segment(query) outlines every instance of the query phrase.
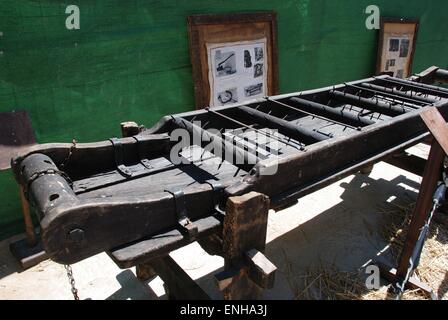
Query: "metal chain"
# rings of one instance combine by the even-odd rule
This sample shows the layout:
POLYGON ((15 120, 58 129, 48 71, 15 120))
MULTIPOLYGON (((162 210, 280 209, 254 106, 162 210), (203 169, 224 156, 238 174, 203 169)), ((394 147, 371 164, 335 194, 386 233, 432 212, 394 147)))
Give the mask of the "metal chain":
POLYGON ((69 150, 69 152, 67 156, 61 164, 60 167, 63 168, 66 166, 71 157, 77 146, 77 141, 74 139, 72 139, 72 145, 69 150))
POLYGON ((71 286, 71 291, 75 300, 79 300, 78 291, 76 287, 75 286, 75 280, 73 276, 73 272, 71 266, 72 265, 64 265, 65 270, 66 269, 68 280, 69 278, 69 283, 71 286))

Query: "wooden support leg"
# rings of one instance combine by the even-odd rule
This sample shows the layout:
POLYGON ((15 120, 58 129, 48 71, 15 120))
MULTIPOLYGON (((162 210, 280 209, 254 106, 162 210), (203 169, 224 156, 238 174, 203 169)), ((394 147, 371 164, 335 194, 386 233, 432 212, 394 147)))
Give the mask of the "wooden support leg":
POLYGON ((373 164, 368 166, 367 166, 361 169, 360 172, 362 174, 369 175, 373 170, 374 166, 373 164))
MULTIPOLYGON (((431 147, 430 153, 424 170, 423 177, 416 204, 398 265, 396 272, 392 271, 383 271, 383 275, 392 279, 394 283, 403 281, 406 277, 409 267, 420 233, 428 218, 433 205, 433 196, 437 187, 437 184, 440 179, 445 155, 448 154, 448 127, 445 121, 436 108, 431 108, 421 112, 421 117, 431 132, 434 138, 431 147)), ((418 285, 416 281, 411 280, 407 285, 417 287, 425 291, 429 291, 429 289, 422 285, 418 285)))
POLYGON ((23 186, 20 186, 20 194, 22 209, 24 219, 26 235, 27 242, 30 247, 34 247, 37 243, 36 236, 30 212, 29 205, 24 193, 24 189, 23 186))
POLYGON ((156 274, 152 267, 150 263, 144 263, 142 264, 138 264, 136 267, 136 272, 137 278, 141 281, 146 281, 156 276, 156 274))
MULTIPOLYGON (((444 156, 444 152, 436 140, 434 140, 432 145, 427 164, 425 168, 421 186, 405 242, 399 261, 398 266, 396 270, 388 266, 384 266, 380 268, 382 276, 394 284, 405 279, 412 255, 421 230, 425 223, 433 204, 432 199, 440 177, 444 156)), ((425 284, 421 283, 417 278, 411 277, 406 284, 406 288, 420 289, 434 299, 438 298, 431 288, 425 284)))
POLYGON ((23 269, 27 269, 32 267, 47 259, 47 255, 43 249, 42 245, 37 236, 35 232, 30 212, 29 204, 24 194, 24 190, 22 186, 20 188, 20 195, 25 226, 26 238, 17 241, 10 244, 10 250, 13 255, 17 260, 23 269))
POLYGON ((421 229, 424 225, 433 204, 432 201, 434 192, 435 192, 440 177, 443 161, 445 155, 438 142, 434 140, 430 153, 417 200, 408 232, 397 270, 397 277, 405 277, 408 267, 409 261, 416 243, 418 239, 421 229))
POLYGON ((258 193, 252 192, 242 196, 229 198, 226 207, 226 215, 224 220, 223 237, 223 247, 225 263, 224 271, 216 276, 219 288, 223 291, 224 299, 229 300, 254 299, 261 299, 264 288, 271 288, 273 285, 276 268, 262 253, 265 248, 269 203, 269 199, 265 196, 258 193))

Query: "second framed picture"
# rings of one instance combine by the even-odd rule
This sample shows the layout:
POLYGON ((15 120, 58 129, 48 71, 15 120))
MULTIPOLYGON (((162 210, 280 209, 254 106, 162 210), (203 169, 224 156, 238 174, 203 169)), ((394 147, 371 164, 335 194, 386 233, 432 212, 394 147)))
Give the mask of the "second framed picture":
POLYGON ((377 69, 377 74, 388 73, 398 78, 406 78, 410 76, 412 71, 412 63, 414 55, 417 33, 419 24, 417 20, 390 18, 381 18, 381 24, 379 38, 377 69))

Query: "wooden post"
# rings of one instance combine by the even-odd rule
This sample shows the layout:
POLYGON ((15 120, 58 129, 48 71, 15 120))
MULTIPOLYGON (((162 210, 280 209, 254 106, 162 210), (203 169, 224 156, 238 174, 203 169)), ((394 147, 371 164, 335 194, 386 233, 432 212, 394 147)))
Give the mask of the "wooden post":
POLYGON ((413 214, 402 253, 400 258, 396 276, 399 278, 404 278, 407 272, 409 261, 420 233, 421 228, 423 227, 431 209, 433 204, 432 201, 437 184, 440 179, 443 160, 445 155, 438 142, 434 139, 425 169, 422 182, 413 214))
MULTIPOLYGON (((384 277, 395 282, 405 279, 412 255, 418 240, 420 233, 428 218, 433 205, 433 197, 440 179, 442 171, 444 159, 448 152, 448 125, 436 108, 428 108, 421 113, 421 117, 434 137, 431 147, 430 153, 424 170, 423 177, 414 211, 411 220, 404 246, 401 254, 396 272, 387 266, 380 268, 384 277)), ((426 292, 435 298, 434 294, 430 288, 411 277, 405 286, 409 288, 418 288, 426 292)))
POLYGON ((229 300, 260 299, 264 288, 271 288, 273 285, 276 268, 262 253, 265 249, 267 225, 269 205, 269 199, 265 196, 258 193, 252 192, 241 196, 228 198, 226 209, 226 214, 224 219, 223 236, 223 249, 225 262, 224 271, 216 276, 219 288, 223 291, 224 299, 229 300))
POLYGON ((24 190, 22 186, 20 186, 20 196, 25 227, 26 237, 17 241, 10 243, 9 247, 12 254, 17 260, 23 269, 27 269, 32 267, 47 259, 48 259, 47 255, 44 250, 41 242, 38 236, 35 232, 30 212, 29 204, 24 194, 24 190))
POLYGON ((33 223, 30 213, 30 211, 29 204, 24 194, 24 190, 23 186, 20 185, 20 195, 22 210, 23 215, 24 219, 26 235, 27 243, 31 248, 37 244, 37 241, 33 223))
POLYGON ((152 267, 150 263, 142 263, 144 264, 140 264, 136 265, 136 272, 137 278, 141 281, 146 281, 155 276, 156 276, 156 274, 152 267))
POLYGON ((414 211, 404 247, 397 270, 397 277, 401 278, 405 276, 413 249, 418 239, 421 228, 423 227, 433 204, 432 199, 438 183, 440 179, 445 155, 448 154, 448 125, 436 108, 429 108, 421 113, 422 118, 434 137, 427 163, 425 168, 422 182, 417 200, 416 206, 414 211))
POLYGON ((122 137, 131 137, 140 133, 140 128, 138 124, 134 122, 130 121, 126 122, 124 122, 120 124, 121 129, 122 137))

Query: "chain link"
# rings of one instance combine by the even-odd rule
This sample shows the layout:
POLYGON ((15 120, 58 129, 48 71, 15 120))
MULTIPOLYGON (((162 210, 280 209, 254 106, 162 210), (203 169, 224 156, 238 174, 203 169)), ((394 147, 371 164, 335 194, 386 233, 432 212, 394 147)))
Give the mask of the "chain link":
POLYGON ((75 285, 75 280, 73 276, 73 272, 71 266, 72 265, 64 265, 65 271, 66 269, 68 279, 71 286, 71 291, 75 300, 79 300, 78 291, 75 285))
POLYGON ((77 141, 74 139, 72 139, 72 145, 69 150, 69 152, 67 156, 61 164, 60 167, 63 168, 66 166, 71 157, 77 146, 77 141))

